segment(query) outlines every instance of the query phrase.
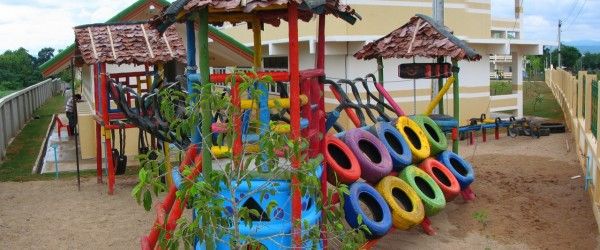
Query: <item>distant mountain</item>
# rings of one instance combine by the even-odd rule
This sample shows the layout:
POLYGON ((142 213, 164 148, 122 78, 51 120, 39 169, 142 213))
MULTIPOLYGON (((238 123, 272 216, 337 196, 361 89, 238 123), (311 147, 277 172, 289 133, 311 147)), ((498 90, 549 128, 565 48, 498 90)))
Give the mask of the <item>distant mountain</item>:
POLYGON ((577 48, 582 54, 587 52, 592 53, 600 53, 600 41, 584 40, 576 40, 578 41, 573 41, 565 42, 566 45, 573 46, 577 48))

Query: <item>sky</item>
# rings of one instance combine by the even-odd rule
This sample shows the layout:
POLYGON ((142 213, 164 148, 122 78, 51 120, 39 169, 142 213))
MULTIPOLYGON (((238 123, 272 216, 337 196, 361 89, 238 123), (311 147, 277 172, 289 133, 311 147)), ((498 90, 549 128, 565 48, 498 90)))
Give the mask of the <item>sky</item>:
MULTIPOLYGON (((31 54, 36 54, 41 48, 50 47, 59 49, 64 48, 72 43, 74 38, 72 27, 83 24, 104 22, 134 2, 134 0, 0 0, 0 52, 7 50, 14 50, 24 46, 31 54)), ((600 0, 522 0, 524 7, 524 23, 522 38, 527 40, 556 41, 557 26, 558 18, 564 19, 563 36, 563 41, 584 40, 595 40, 600 45, 600 31, 596 28, 600 26, 600 16, 598 12, 600 8, 600 0)), ((514 17, 514 0, 491 0, 492 6, 492 15, 499 17, 514 17)))

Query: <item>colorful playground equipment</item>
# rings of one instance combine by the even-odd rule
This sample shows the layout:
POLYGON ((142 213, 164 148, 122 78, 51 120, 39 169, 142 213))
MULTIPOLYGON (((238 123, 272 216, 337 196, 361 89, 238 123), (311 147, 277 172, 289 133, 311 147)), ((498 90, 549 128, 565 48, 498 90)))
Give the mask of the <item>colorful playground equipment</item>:
MULTIPOLYGON (((112 124, 107 101, 110 96, 129 121, 161 140, 185 149, 185 156, 178 166, 171 171, 173 180, 163 201, 156 205, 157 216, 149 234, 141 238, 142 249, 155 249, 162 234, 166 240, 171 237, 188 201, 175 197, 183 182, 203 182, 202 178, 212 171, 220 171, 212 160, 222 155, 232 154, 234 159, 249 148, 262 146, 253 144, 270 129, 289 135, 291 141, 297 143, 301 137, 308 141, 306 152, 308 159, 323 159, 315 175, 321 179, 321 192, 301 192, 298 175, 292 170, 289 179, 268 180, 256 177, 238 188, 237 205, 256 209, 260 215, 252 218, 253 224, 241 226, 241 234, 255 238, 265 249, 313 247, 328 248, 327 233, 323 232, 319 243, 303 241, 307 225, 318 226, 324 211, 315 202, 317 197, 329 197, 330 185, 349 185, 349 195, 334 194, 333 204, 343 199, 344 217, 350 227, 366 226, 365 236, 370 240, 364 247, 369 248, 393 228, 405 230, 420 224, 428 234, 435 234, 428 218, 435 215, 460 194, 467 201, 475 198, 470 186, 474 179, 474 171, 470 164, 456 154, 447 150, 447 134, 428 116, 447 90, 454 84, 454 119, 458 120, 459 109, 458 74, 457 60, 478 60, 480 56, 444 28, 426 16, 418 15, 389 35, 365 46, 356 56, 361 59, 378 59, 379 77, 370 74, 362 78, 335 82, 325 77, 325 16, 331 14, 352 24, 360 17, 348 6, 335 1, 211 1, 177 0, 150 23, 152 27, 142 26, 145 31, 156 28, 159 35, 170 30, 175 22, 185 22, 187 29, 187 69, 185 79, 188 94, 211 95, 214 83, 232 82, 231 89, 222 93, 231 96, 231 102, 243 112, 229 121, 218 121, 218 111, 211 109, 210 103, 183 96, 174 99, 184 105, 200 105, 202 116, 199 126, 181 137, 174 136, 157 105, 161 102, 160 90, 181 87, 179 83, 155 85, 145 95, 118 79, 110 81, 107 76, 114 77, 101 65, 95 66, 98 80, 96 84, 101 105, 96 112, 103 117, 98 123, 106 128, 107 156, 110 160, 110 134, 107 130, 129 125, 112 124), (255 103, 243 100, 239 88, 241 79, 224 74, 209 74, 208 29, 210 24, 220 25, 224 22, 248 22, 254 34, 254 70, 258 79, 267 75, 275 81, 289 83, 289 93, 282 93, 278 99, 270 99, 264 83, 258 81, 253 85, 263 93, 255 103), (423 72, 409 77, 444 78, 450 77, 425 115, 407 116, 386 90, 383 83, 383 58, 398 57, 410 58, 416 56, 439 58, 451 57, 454 64, 407 65, 423 72), (262 72, 261 27, 265 24, 279 26, 282 19, 287 20, 289 35, 289 72, 262 72), (314 69, 299 70, 298 21, 310 21, 314 15, 318 16, 318 39, 314 69), (231 123, 236 136, 232 145, 214 145, 213 134, 226 131, 231 123), (327 84, 340 104, 332 111, 325 111, 324 88, 327 84), (260 198, 256 188, 275 183, 276 193, 260 198), (343 111, 356 127, 346 130, 337 121, 343 111), (260 125, 258 131, 247 130, 252 117, 257 117, 260 125), (282 115, 269 113, 275 105, 287 111, 282 115), (367 91, 366 101, 361 100, 358 83, 367 91), (350 87, 353 99, 349 97, 342 86, 350 87), (368 85, 374 85, 379 95, 371 93, 368 85), (275 209, 267 209, 272 200, 278 204, 275 209), (185 166, 193 166, 193 170, 183 175, 185 166), (385 43, 390 40, 396 41, 394 46, 385 43), (361 204, 365 204, 371 213, 367 213, 361 204), (328 133, 332 127, 338 133, 328 133), (200 55, 197 66, 196 51, 200 55), (274 119, 281 123, 272 125, 274 119)), ((196 241, 196 249, 228 249, 228 236, 216 243, 196 241)), ((298 158, 291 157, 292 169, 298 169, 301 165, 298 158)), ((258 166, 257 172, 268 175, 269 169, 258 166)), ((225 202, 225 209, 233 209, 234 204, 225 202)), ((458 149, 457 138, 453 136, 455 153, 458 149)), ((95 50, 86 54, 99 59, 95 50)), ((112 188, 110 173, 112 169, 109 164, 109 187, 112 188)), ((227 191, 221 191, 223 196, 232 195, 227 191)), ((458 128, 455 124, 452 128, 455 135, 458 128)), ((181 115, 181 110, 175 110, 174 114, 181 115)))
MULTIPOLYGON (((124 130, 137 127, 146 131, 152 131, 153 127, 135 120, 135 117, 139 117, 145 114, 143 104, 138 97, 143 96, 145 98, 162 84, 162 65, 170 61, 185 61, 185 47, 175 28, 170 28, 162 34, 155 30, 146 22, 120 23, 86 25, 74 27, 77 47, 75 58, 76 65, 86 64, 93 67, 93 80, 94 116, 96 123, 96 143, 97 177, 98 183, 102 183, 103 167, 103 158, 107 159, 106 164, 108 183, 108 194, 114 194, 115 175, 124 173, 127 160, 124 150, 124 130), (145 66, 145 72, 121 72, 117 73, 109 71, 108 65, 132 64, 145 66), (121 87, 127 90, 124 94, 119 96, 114 88, 110 88, 112 82, 119 82, 121 87), (119 130, 120 141, 119 146, 120 150, 115 147, 114 140, 115 130, 119 130), (104 137, 104 148, 101 144, 104 137), (119 105, 124 102, 128 105, 119 105), (150 71, 152 67, 154 72, 150 71)), ((156 136, 160 133, 151 133, 156 136)))

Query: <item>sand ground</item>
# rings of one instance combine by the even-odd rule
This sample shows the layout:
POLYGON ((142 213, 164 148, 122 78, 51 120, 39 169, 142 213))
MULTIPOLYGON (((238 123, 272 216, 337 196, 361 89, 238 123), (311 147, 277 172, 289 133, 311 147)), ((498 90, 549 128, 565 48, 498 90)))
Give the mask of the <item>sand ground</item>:
MULTIPOLYGON (((555 134, 537 139, 528 137, 510 138, 503 136, 500 140, 468 146, 461 141, 461 152, 476 168, 476 181, 472 186, 478 197, 474 202, 466 203, 460 198, 448 204, 446 210, 431 219, 437 231, 437 236, 426 236, 419 227, 408 231, 395 231, 380 240, 376 249, 598 249, 598 229, 593 215, 591 202, 583 187, 583 177, 572 179, 572 176, 583 175, 569 134, 555 134), (473 217, 476 212, 486 214, 488 218, 485 226, 473 217), (567 152, 566 141, 570 143, 571 150, 567 152)), ((117 178, 116 194, 112 196, 106 195, 106 186, 97 184, 95 178, 83 180, 80 193, 76 187, 76 180, 44 181, 19 183, 9 182, 0 184, 0 249, 139 249, 140 236, 147 233, 154 219, 154 212, 146 212, 131 197, 130 192, 135 183, 135 178, 117 178)))

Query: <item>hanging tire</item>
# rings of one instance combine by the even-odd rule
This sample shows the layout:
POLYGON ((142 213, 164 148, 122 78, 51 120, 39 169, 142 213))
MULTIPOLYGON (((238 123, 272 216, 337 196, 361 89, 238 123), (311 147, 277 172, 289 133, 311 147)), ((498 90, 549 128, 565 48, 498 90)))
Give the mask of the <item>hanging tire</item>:
POLYGON ((402 135, 406 140, 409 145, 413 158, 413 163, 418 163, 430 156, 430 146, 424 131, 413 121, 407 117, 399 117, 396 123, 396 127, 402 135))
POLYGON ((344 141, 354 154, 359 162, 361 169, 361 177, 368 182, 373 183, 377 183, 382 178, 388 175, 392 170, 392 161, 389 153, 384 145, 379 139, 369 132, 359 128, 358 128, 347 131, 344 137, 344 141))
POLYGON ((432 158, 428 158, 422 162, 419 166, 419 168, 427 173, 433 179, 443 192, 446 202, 450 202, 459 195, 461 189, 460 185, 457 180, 449 169, 440 162, 432 158))
POLYGON ((386 234, 390 229, 392 225, 392 218, 390 210, 384 199, 373 187, 366 183, 362 182, 356 182, 350 186, 349 195, 345 195, 344 210, 345 218, 348 224, 353 228, 358 228, 360 225, 358 221, 358 216, 361 215, 363 224, 369 229, 370 233, 365 231, 365 236, 368 238, 378 238, 386 234), (362 202, 370 211, 371 217, 365 212, 361 206, 362 202))
POLYGON ((327 135, 325 142, 326 145, 324 153, 328 168, 327 175, 328 173, 328 180, 331 184, 336 185, 340 183, 349 184, 356 182, 360 178, 361 174, 360 166, 356 157, 349 147, 344 142, 332 135, 327 135))
POLYGON ((544 122, 546 123, 541 123, 540 126, 541 129, 547 129, 551 132, 549 133, 563 133, 566 131, 564 123, 560 123, 556 122, 557 123, 551 122, 544 122))
POLYGON ((448 145, 447 139, 445 134, 437 124, 430 118, 426 116, 421 115, 417 115, 410 118, 416 122, 419 126, 425 133, 427 139, 430 145, 430 151, 431 151, 430 155, 436 155, 441 152, 447 149, 448 145))
POLYGON ((380 193, 389 206, 391 213, 393 226, 398 229, 407 230, 416 225, 420 224, 424 218, 425 213, 422 201, 412 187, 404 181, 397 177, 393 176, 386 176, 376 186, 377 191, 380 193))
POLYGON ((398 131, 394 126, 387 122, 379 122, 370 128, 369 131, 379 138, 386 148, 391 158, 392 162, 393 170, 399 172, 405 167, 412 164, 412 154, 408 144, 402 135, 398 131))
POLYGON ((469 186, 473 182, 475 177, 473 168, 472 168, 471 164, 458 155, 450 151, 445 151, 438 155, 437 160, 446 166, 450 171, 456 178, 459 183, 462 190, 469 186))
POLYGON ((400 178, 406 182, 412 187, 419 197, 423 203, 425 212, 425 216, 429 217, 434 215, 438 213, 445 207, 446 201, 443 193, 439 186, 435 182, 427 173, 420 169, 416 167, 411 165, 404 169, 400 174, 400 178))

